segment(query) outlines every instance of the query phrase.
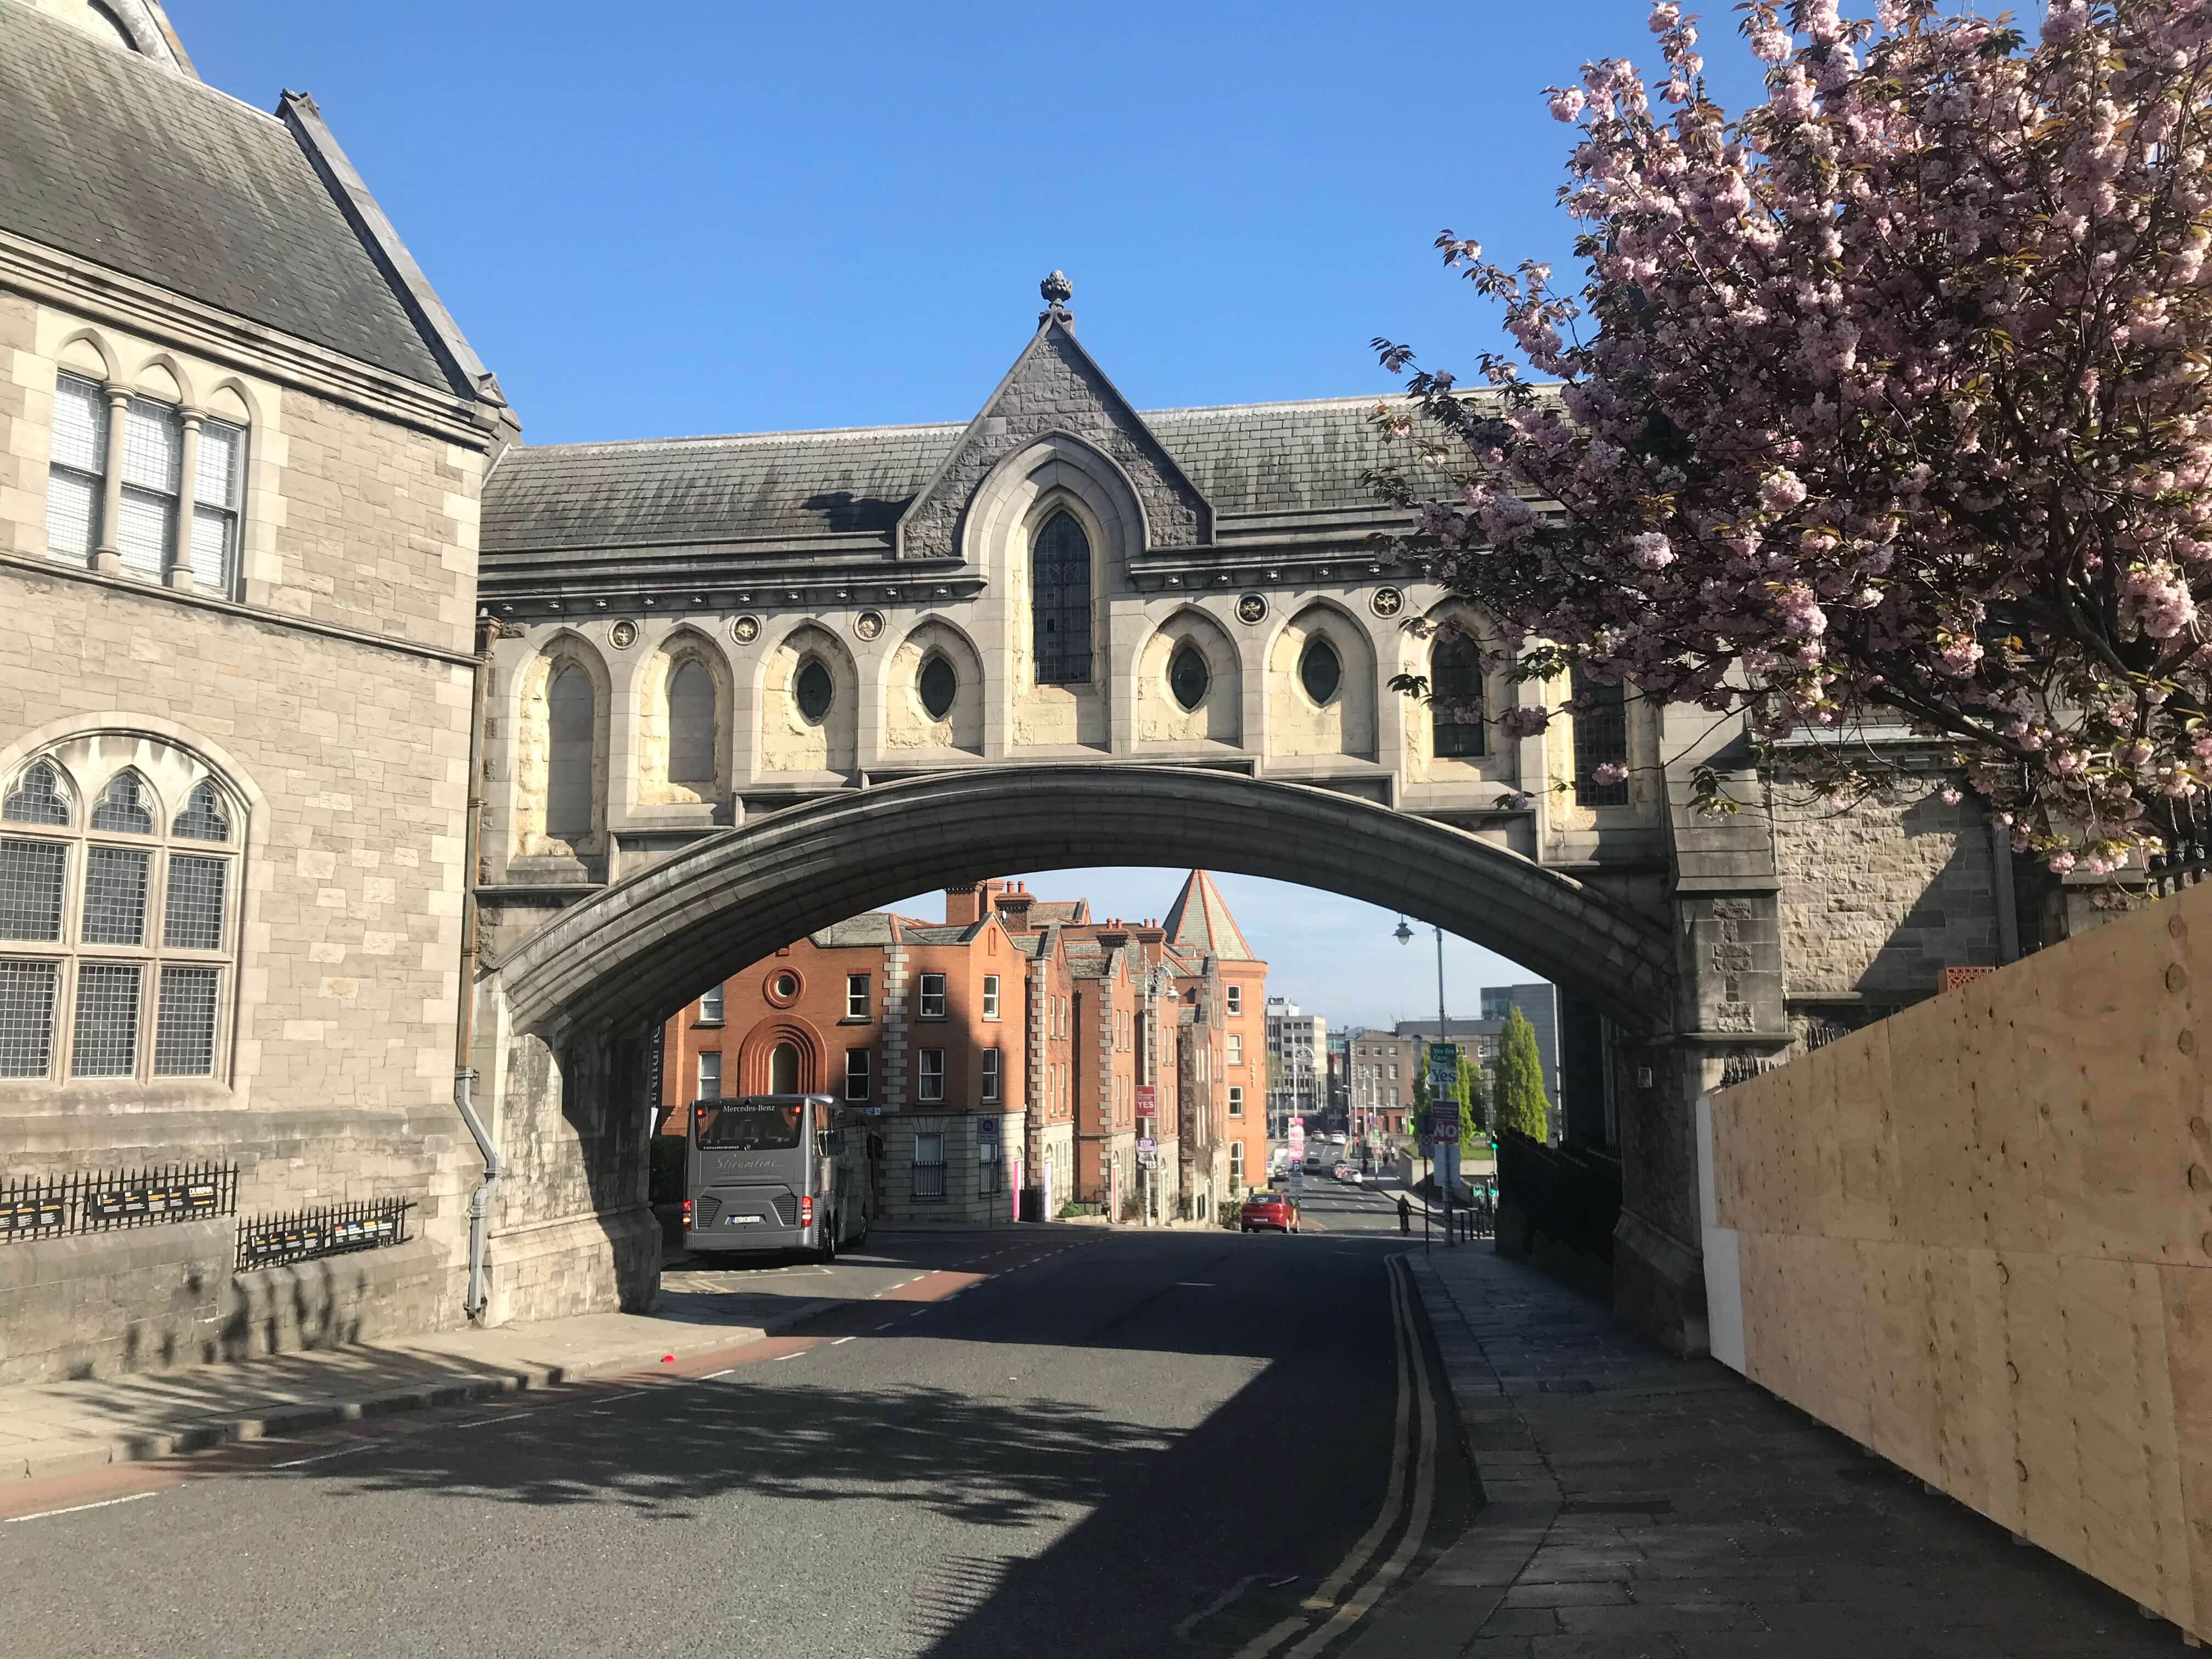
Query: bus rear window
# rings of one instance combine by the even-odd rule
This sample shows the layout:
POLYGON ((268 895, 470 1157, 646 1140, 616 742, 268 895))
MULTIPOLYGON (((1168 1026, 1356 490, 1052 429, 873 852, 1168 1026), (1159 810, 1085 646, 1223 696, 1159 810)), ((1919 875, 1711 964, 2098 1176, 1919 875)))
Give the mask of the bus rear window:
POLYGON ((804 1108, 802 1103, 742 1099, 698 1103, 693 1111, 698 1145, 702 1149, 746 1151, 787 1150, 799 1146, 804 1108))

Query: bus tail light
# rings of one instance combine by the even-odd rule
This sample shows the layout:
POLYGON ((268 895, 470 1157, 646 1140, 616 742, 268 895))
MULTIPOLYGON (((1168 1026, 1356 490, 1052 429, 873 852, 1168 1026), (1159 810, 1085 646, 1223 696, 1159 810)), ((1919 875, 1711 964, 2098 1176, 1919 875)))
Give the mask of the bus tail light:
POLYGON ((802 1229, 811 1225, 814 1218, 815 1200, 811 1194, 801 1195, 799 1202, 799 1224, 802 1229))
POLYGON ((682 1200, 681 1225, 687 1231, 694 1226, 693 1200, 687 1198, 682 1200))

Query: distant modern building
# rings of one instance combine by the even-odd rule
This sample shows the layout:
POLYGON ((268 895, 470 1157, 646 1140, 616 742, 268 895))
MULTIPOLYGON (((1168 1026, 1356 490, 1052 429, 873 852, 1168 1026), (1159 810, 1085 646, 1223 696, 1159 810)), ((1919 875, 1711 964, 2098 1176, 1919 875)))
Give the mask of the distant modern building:
MULTIPOLYGON (((1449 1038, 1469 1054, 1493 1087, 1501 1039, 1509 1013, 1517 1006, 1534 1029, 1547 1097, 1556 1109, 1562 1109, 1559 999, 1552 984, 1538 982, 1504 987, 1484 988, 1480 994, 1480 1018, 1449 1019, 1449 1038)), ((1395 1035, 1423 1046, 1437 1039, 1439 1027, 1435 1020, 1398 1021, 1395 1035)), ((1553 1139, 1559 1139, 1565 1116, 1563 1109, 1553 1113, 1553 1139)))
POLYGON ((1331 1036, 1332 1053, 1348 1115, 1354 1124, 1369 1123, 1374 1133, 1395 1137, 1409 1133, 1415 1104, 1414 1085, 1421 1064, 1422 1046, 1417 1040, 1392 1033, 1357 1028, 1331 1036), (1334 1051, 1341 1044, 1340 1060, 1334 1051))
POLYGON ((1306 1015, 1285 998, 1269 998, 1266 1005, 1266 1036, 1269 1079, 1270 1133, 1279 1136, 1285 1133, 1291 1116, 1317 1118, 1326 1110, 1328 1029, 1324 1017, 1306 1015))

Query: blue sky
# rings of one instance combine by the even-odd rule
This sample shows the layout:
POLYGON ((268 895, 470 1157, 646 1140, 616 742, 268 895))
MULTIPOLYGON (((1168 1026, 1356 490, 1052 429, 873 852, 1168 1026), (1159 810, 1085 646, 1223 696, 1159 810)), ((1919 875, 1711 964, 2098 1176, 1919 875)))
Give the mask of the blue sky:
MULTIPOLYGON (((530 442, 969 418, 1034 328, 1039 277, 1065 269, 1084 341, 1134 404, 1152 407, 1390 392, 1366 344, 1377 333, 1415 342, 1429 362, 1464 367, 1501 337, 1470 288, 1443 270, 1430 243, 1442 227, 1482 238, 1494 257, 1570 262, 1571 234, 1553 200, 1570 140, 1539 96, 1597 55, 1656 61, 1640 2, 1390 3, 842 4, 608 7, 568 0, 384 0, 374 6, 301 5, 298 0, 173 0, 173 17, 204 78, 264 109, 284 87, 309 92, 519 411, 530 442)), ((1395 943, 1390 913, 1278 884, 1225 876, 1221 884, 1279 990, 1336 1020, 1379 1024, 1434 1010, 1432 949, 1395 943)), ((1164 914, 1183 872, 1133 869, 1043 875, 1034 884, 1127 916, 1164 914)), ((1447 966, 1455 1006, 1526 973, 1457 940, 1447 966)), ((1753 86, 1726 7, 1706 11, 1717 87, 1735 102, 1753 86)))

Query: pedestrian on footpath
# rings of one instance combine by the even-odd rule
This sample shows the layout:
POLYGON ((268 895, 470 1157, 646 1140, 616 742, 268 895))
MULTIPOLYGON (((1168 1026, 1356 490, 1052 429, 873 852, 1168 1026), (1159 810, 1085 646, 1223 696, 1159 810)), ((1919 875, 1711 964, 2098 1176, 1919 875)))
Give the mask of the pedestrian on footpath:
POLYGON ((1398 1200, 1397 1206, 1401 1234, 1410 1234, 1410 1205, 1407 1196, 1401 1193, 1398 1200))

